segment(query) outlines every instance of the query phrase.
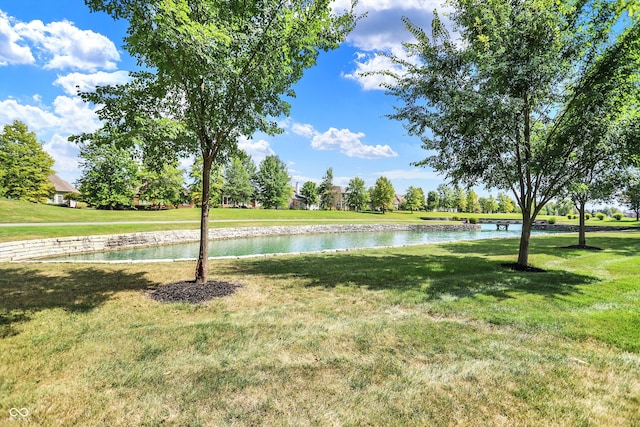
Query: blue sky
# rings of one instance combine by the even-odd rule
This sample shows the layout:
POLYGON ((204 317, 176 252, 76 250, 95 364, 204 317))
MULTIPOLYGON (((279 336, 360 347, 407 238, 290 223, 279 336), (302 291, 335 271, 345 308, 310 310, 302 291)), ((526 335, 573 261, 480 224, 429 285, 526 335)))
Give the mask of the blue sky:
MULTIPOLYGON (((385 115, 392 113, 395 100, 385 94, 376 78, 363 78, 359 72, 383 69, 389 65, 384 58, 374 55, 381 51, 401 53, 401 43, 411 36, 403 28, 401 17, 405 16, 425 27, 429 24, 434 7, 440 12, 445 10, 442 0, 360 0, 358 12, 369 12, 345 43, 337 50, 321 55, 316 66, 308 70, 295 88, 298 97, 289 100, 292 106, 290 116, 281 122, 285 132, 275 137, 257 134, 250 140, 240 140, 240 146, 251 155, 257 164, 267 155, 276 154, 287 164, 293 184, 308 181, 319 183, 328 168, 333 168, 334 184, 345 186, 352 177, 359 176, 371 187, 380 175, 389 178, 400 195, 410 186, 422 187, 424 191, 434 190, 444 180, 430 169, 413 167, 410 163, 424 158, 426 154, 417 138, 408 136, 401 123, 387 119, 385 115)), ((91 106, 83 103, 75 94, 77 85, 86 90, 97 85, 126 81, 128 70, 135 69, 135 63, 122 48, 122 39, 126 30, 126 22, 114 21, 105 14, 91 14, 82 0, 0 0, 0 126, 19 118, 28 125, 55 160, 54 170, 64 179, 72 183, 79 178, 78 148, 67 140, 70 135, 97 129, 100 125, 91 106)), ((343 0, 336 0, 335 8, 340 9, 348 4, 343 0)))

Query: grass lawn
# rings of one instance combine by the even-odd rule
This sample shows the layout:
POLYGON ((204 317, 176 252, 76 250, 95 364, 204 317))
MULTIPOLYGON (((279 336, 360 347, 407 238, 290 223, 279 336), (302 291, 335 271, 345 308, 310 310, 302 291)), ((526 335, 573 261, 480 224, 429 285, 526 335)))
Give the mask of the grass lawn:
MULTIPOLYGON (((0 223, 6 226, 0 226, 0 242, 83 235, 96 235, 184 229, 199 230, 200 209, 177 209, 158 211, 112 211, 88 209, 72 209, 49 205, 37 204, 0 198, 0 223)), ((210 210, 210 227, 242 227, 280 225, 305 225, 321 223, 424 223, 419 212, 388 212, 384 214, 371 212, 323 211, 246 209, 218 208, 210 210)))
POLYGON ((0 425, 20 420, 43 426, 92 425, 126 426, 137 425, 215 426, 222 425, 371 425, 376 426, 477 425, 640 426, 640 239, 637 231, 589 234, 588 244, 604 248, 603 252, 559 249, 575 243, 576 235, 532 238, 531 263, 549 271, 545 273, 521 273, 502 269, 499 263, 514 261, 518 240, 493 240, 333 254, 211 261, 210 277, 243 285, 236 294, 201 305, 161 304, 146 297, 148 288, 193 277, 194 263, 115 265, 0 264, 0 425), (10 416, 10 408, 28 408, 27 418, 10 416))
MULTIPOLYGON (((0 225, 0 242, 86 235, 97 235, 185 229, 199 230, 200 209, 176 209, 160 211, 110 211, 90 209, 72 209, 49 205, 37 204, 0 198, 0 225), (65 223, 64 227, 58 224, 65 223)), ((435 212, 408 212, 404 211, 381 213, 368 212, 281 210, 249 209, 212 209, 210 213, 210 227, 243 227, 277 225, 305 225, 323 223, 424 223, 423 218, 481 217, 520 219, 520 214, 462 214, 435 212)), ((630 218, 624 218, 621 222, 609 217, 602 221, 592 218, 586 225, 634 226, 640 228, 640 223, 630 218)), ((558 223, 578 225, 578 219, 569 220, 565 217, 557 217, 558 223)), ((540 219, 549 218, 541 215, 540 219)))

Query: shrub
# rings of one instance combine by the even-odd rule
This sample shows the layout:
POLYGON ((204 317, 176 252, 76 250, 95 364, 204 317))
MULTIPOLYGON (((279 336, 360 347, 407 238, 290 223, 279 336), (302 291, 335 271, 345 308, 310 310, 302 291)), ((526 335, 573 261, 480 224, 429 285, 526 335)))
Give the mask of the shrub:
POLYGON ((88 207, 88 204, 85 202, 76 202, 75 208, 78 209, 84 209, 88 207))
POLYGON ((585 213, 585 220, 587 220, 591 219, 591 214, 589 213, 585 213))
POLYGON ((478 220, 476 217, 470 217, 469 219, 468 217, 468 222, 471 224, 477 224, 478 220))
POLYGON ((599 212, 594 215, 598 218, 597 219, 602 221, 603 220, 607 217, 606 216, 604 213, 599 212))
POLYGON ((620 221, 623 217, 623 214, 619 212, 618 212, 613 215, 613 216, 616 220, 620 221))
POLYGON ((567 217, 568 221, 569 220, 573 219, 573 215, 572 214, 568 214, 567 217))
POLYGON ((457 216, 455 215, 450 218, 454 221, 458 221, 461 219, 457 216))
POLYGON ((547 222, 549 223, 547 224, 552 224, 552 225, 556 223, 556 218, 554 217, 549 217, 551 218, 548 218, 547 222))

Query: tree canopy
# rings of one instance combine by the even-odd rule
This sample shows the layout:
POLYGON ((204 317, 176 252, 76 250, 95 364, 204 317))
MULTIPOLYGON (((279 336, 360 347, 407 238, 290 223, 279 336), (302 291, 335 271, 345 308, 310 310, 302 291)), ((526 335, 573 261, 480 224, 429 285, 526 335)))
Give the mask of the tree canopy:
POLYGON ((255 167, 248 167, 248 162, 253 163, 248 155, 245 161, 235 156, 226 167, 224 173, 225 182, 224 187, 224 192, 235 205, 242 204, 249 204, 254 196, 254 189, 251 181, 255 172, 255 167))
POLYGON ((273 155, 267 157, 260 163, 256 178, 259 190, 257 196, 264 208, 275 208, 286 207, 293 190, 290 184, 290 177, 286 166, 278 156, 273 155))
POLYGON ((346 194, 346 203, 349 208, 356 211, 362 211, 366 205, 370 200, 370 196, 366 189, 365 183, 363 179, 358 177, 353 177, 349 182, 345 190, 346 194))
POLYGON ((185 199, 183 171, 175 164, 170 163, 163 164, 160 170, 150 170, 143 167, 139 172, 140 186, 138 193, 140 198, 144 200, 149 201, 155 206, 161 206, 172 205, 176 207, 185 199))
POLYGON ((5 125, 0 133, 0 196, 28 201, 36 203, 44 202, 55 192, 49 177, 53 172, 52 168, 54 161, 37 140, 35 133, 30 132, 26 124, 16 120, 11 124, 5 125))
MULTIPOLYGON (((102 106, 98 114, 104 125, 102 132, 118 144, 139 144, 149 157, 174 157, 180 155, 198 155, 203 161, 201 232, 199 258, 196 270, 196 283, 203 283, 207 280, 209 196, 209 176, 213 161, 232 157, 236 151, 238 138, 242 136, 250 137, 256 130, 271 134, 281 132, 274 118, 289 114, 290 107, 282 96, 294 95, 293 86, 303 75, 304 70, 314 65, 319 52, 336 48, 355 24, 355 16, 349 11, 339 15, 332 13, 329 0, 233 0, 221 2, 214 0, 85 0, 93 12, 106 12, 114 18, 129 21, 124 47, 137 60, 142 70, 130 73, 131 81, 123 85, 100 87, 94 92, 81 94, 85 100, 102 106)), ((75 139, 86 139, 85 134, 75 139)))
POLYGON ((129 207, 133 205, 133 201, 139 185, 139 164, 128 150, 112 145, 105 145, 90 144, 81 146, 80 155, 81 176, 78 180, 80 190, 86 202, 100 209, 109 209, 129 207))
POLYGON ((374 209, 380 209, 384 213, 385 211, 393 209, 393 203, 395 196, 395 190, 392 184, 388 178, 382 176, 377 179, 374 187, 369 192, 372 205, 374 209))
POLYGON ((433 154, 415 164, 429 166, 443 173, 455 183, 484 186, 511 191, 522 212, 523 226, 517 265, 527 267, 531 226, 541 209, 572 182, 584 176, 603 153, 602 147, 608 126, 627 113, 630 104, 638 103, 638 75, 640 68, 640 27, 636 14, 629 18, 627 2, 620 1, 578 0, 515 0, 476 2, 453 0, 451 18, 462 40, 453 40, 436 14, 430 35, 405 18, 404 23, 417 41, 405 45, 409 58, 392 57, 407 72, 403 74, 389 72, 397 81, 387 89, 403 103, 391 117, 405 122, 409 133, 421 137, 424 148, 433 154), (587 132, 598 133, 585 139, 587 132))
POLYGON ((337 197, 333 182, 333 169, 329 168, 324 175, 320 184, 318 187, 318 195, 321 209, 326 209, 330 210, 334 207, 336 203, 337 197))
POLYGON ((318 189, 316 184, 312 181, 306 181, 303 185, 300 191, 303 198, 305 198, 305 203, 307 210, 309 207, 318 203, 318 189))

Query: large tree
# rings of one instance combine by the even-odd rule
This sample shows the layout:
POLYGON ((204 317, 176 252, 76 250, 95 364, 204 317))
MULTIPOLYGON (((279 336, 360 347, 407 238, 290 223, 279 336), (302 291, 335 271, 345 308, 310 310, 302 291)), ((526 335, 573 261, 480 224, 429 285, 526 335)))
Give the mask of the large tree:
POLYGON ((99 209, 110 209, 131 207, 139 185, 139 164, 128 150, 112 145, 87 144, 81 146, 79 156, 81 160, 80 165, 82 169, 81 176, 78 180, 79 188, 85 201, 99 209))
POLYGON ((264 208, 272 208, 277 209, 286 206, 293 192, 290 182, 290 177, 286 165, 278 156, 272 155, 266 157, 260 164, 255 178, 258 185, 258 191, 257 198, 262 204, 264 208))
POLYGON ((84 1, 93 12, 107 12, 115 19, 128 20, 128 26, 124 47, 139 63, 141 71, 131 73, 132 81, 123 85, 98 88, 95 92, 82 94, 84 99, 103 106, 98 113, 110 135, 117 136, 120 143, 137 143, 156 156, 196 155, 202 158, 202 201, 199 254, 195 277, 197 284, 206 283, 208 272, 209 186, 210 171, 214 162, 234 156, 239 136, 250 136, 257 131, 273 134, 280 132, 275 118, 288 114, 290 106, 281 96, 294 95, 293 86, 302 76, 305 69, 314 65, 319 52, 337 48, 353 27, 355 19, 351 11, 338 15, 331 12, 331 0, 89 0, 84 1))
POLYGON ((639 71, 640 31, 637 13, 630 19, 623 8, 632 2, 589 0, 520 0, 486 1, 453 0, 451 18, 459 32, 460 40, 452 40, 439 18, 434 18, 430 36, 405 18, 406 27, 416 38, 416 42, 405 44, 410 59, 394 58, 407 72, 394 74, 397 80, 388 90, 404 103, 391 118, 405 121, 410 134, 421 136, 424 148, 434 153, 416 164, 433 167, 453 181, 469 185, 482 183, 488 187, 511 191, 522 213, 523 224, 517 263, 518 268, 527 268, 530 234, 536 217, 545 204, 592 168, 593 157, 584 153, 598 153, 601 138, 584 139, 581 131, 594 117, 603 116, 615 121, 637 90, 635 82, 639 71))
POLYGON ((30 132, 26 124, 16 120, 10 125, 5 125, 0 134, 0 197, 5 197, 23 200, 37 203, 44 202, 55 192, 49 177, 53 172, 52 168, 54 161, 37 140, 35 133, 30 132))
MULTIPOLYGON (((247 160, 243 161, 242 158, 234 157, 226 167, 224 171, 224 194, 227 195, 234 205, 250 203, 254 195, 254 189, 251 181, 253 177, 250 170, 247 168, 247 160)), ((248 161, 251 162, 250 157, 248 161)))
POLYGON ((640 221, 640 173, 636 168, 628 174, 627 181, 619 197, 620 201, 624 204, 636 214, 636 221, 640 221))
POLYGON ((424 194, 421 188, 417 188, 412 186, 409 186, 406 191, 404 198, 404 207, 412 212, 421 208, 425 207, 425 199, 424 194))
POLYGON ((346 203, 349 208, 356 211, 360 211, 364 209, 364 208, 370 200, 369 194, 366 189, 365 183, 363 179, 358 177, 353 177, 349 182, 345 190, 346 194, 346 203))
POLYGON ((316 184, 312 181, 306 181, 303 185, 301 191, 301 195, 305 200, 305 206, 308 210, 312 205, 316 205, 318 202, 318 189, 316 184))
POLYGON ((172 205, 176 207, 184 200, 184 171, 175 164, 164 164, 159 168, 147 168, 143 167, 139 174, 140 184, 139 193, 139 197, 144 200, 150 201, 154 206, 161 206, 172 205))
POLYGON ((432 211, 436 211, 438 208, 440 203, 439 200, 439 193, 436 191, 429 191, 427 195, 427 210, 432 211))
POLYGON ((456 195, 454 189, 450 185, 444 184, 440 184, 437 188, 439 204, 438 208, 442 211, 450 212, 454 208, 456 201, 456 195))
POLYGON ((318 193, 320 205, 321 209, 332 209, 336 204, 337 199, 338 195, 334 186, 333 181, 333 169, 329 168, 324 175, 320 184, 318 187, 318 193))
POLYGON ((372 205, 374 209, 378 208, 384 213, 385 211, 393 209, 393 201, 395 197, 395 190, 390 180, 383 176, 377 179, 374 187, 369 191, 372 205))

